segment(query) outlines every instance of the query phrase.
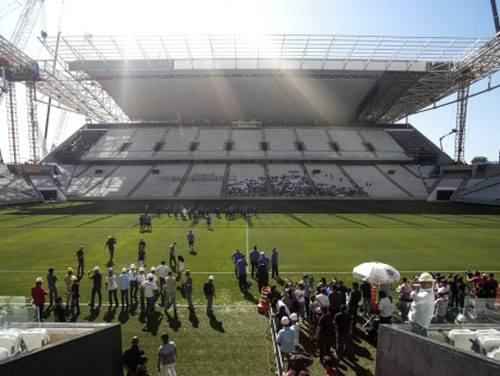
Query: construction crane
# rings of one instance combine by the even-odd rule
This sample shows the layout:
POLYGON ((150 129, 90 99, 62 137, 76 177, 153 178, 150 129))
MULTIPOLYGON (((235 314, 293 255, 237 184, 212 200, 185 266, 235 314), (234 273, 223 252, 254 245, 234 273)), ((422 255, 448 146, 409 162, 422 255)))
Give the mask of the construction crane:
POLYGON ((500 33, 500 24, 495 0, 490 0, 491 5, 496 36, 489 42, 490 46, 485 46, 481 50, 478 56, 473 56, 464 69, 462 69, 457 80, 457 105, 456 122, 455 134, 455 150, 454 159, 457 164, 463 164, 465 160, 464 156, 465 152, 466 124, 467 111, 470 85, 476 79, 478 75, 481 76, 482 70, 487 70, 492 64, 498 64, 498 41, 500 33), (477 76, 475 72, 479 73, 477 76))
POLYGON ((452 134, 457 132, 457 129, 452 129, 452 130, 439 138, 440 149, 443 151, 444 150, 442 140, 443 142, 443 139, 452 134))
MULTIPOLYGON (((12 70, 9 75, 9 69, 16 66, 7 58, 1 58, 0 64, 3 68, 2 70, 3 80, 5 80, 5 90, 0 91, 0 103, 4 93, 7 98, 7 115, 9 146, 10 159, 14 166, 18 165, 20 161, 19 140, 17 109, 17 99, 15 82, 23 81, 27 82, 27 101, 29 142, 30 146, 30 159, 35 163, 39 162, 38 145, 38 124, 35 101, 36 99, 36 79, 31 79, 37 75, 27 75, 32 78, 25 79, 24 74, 16 74, 18 70, 12 70)), ((34 27, 43 4, 45 0, 28 0, 25 5, 23 10, 10 39, 10 43, 19 50, 24 50, 34 27)), ((37 74, 38 66, 22 67, 22 70, 34 70, 37 74)))

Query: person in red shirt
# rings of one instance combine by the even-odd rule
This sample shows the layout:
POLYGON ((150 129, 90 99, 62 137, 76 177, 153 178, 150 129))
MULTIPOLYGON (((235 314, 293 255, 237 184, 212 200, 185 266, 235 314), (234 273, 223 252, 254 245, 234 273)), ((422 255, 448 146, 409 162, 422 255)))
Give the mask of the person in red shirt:
POLYGON ((475 295, 479 291, 478 286, 479 283, 483 281, 483 279, 481 276, 479 271, 475 271, 474 274, 470 273, 467 274, 468 279, 467 277, 468 282, 469 282, 473 283, 473 287, 474 293, 475 295))
POLYGON ((337 375, 336 370, 334 367, 334 363, 332 357, 330 356, 326 356, 324 359, 323 364, 325 368, 324 376, 333 376, 337 375))
POLYGON ((35 285, 34 285, 31 290, 31 294, 33 299, 33 302, 36 308, 35 311, 35 318, 39 318, 41 321, 44 309, 45 297, 48 293, 48 291, 43 288, 42 285, 43 281, 41 277, 37 277, 35 285))

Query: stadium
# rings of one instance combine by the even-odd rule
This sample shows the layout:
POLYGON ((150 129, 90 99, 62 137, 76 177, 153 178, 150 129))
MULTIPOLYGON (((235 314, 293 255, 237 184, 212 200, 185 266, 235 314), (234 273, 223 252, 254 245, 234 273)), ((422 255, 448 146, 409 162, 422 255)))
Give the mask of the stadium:
MULTIPOLYGON (((123 375, 122 354, 136 335, 149 358, 148 369, 153 375, 162 333, 168 333, 179 349, 178 374, 284 374, 289 363, 277 336, 280 328, 262 286, 275 285, 281 294, 307 279, 315 291, 317 283, 349 285, 360 280, 352 272, 355 266, 372 260, 389 264, 410 280, 424 272, 432 272, 435 284, 447 289, 452 278, 476 269, 492 280, 499 271, 500 165, 482 160, 467 164, 465 158, 468 99, 496 90, 490 83, 484 92, 469 93, 469 88, 498 76, 500 61, 500 34, 482 38, 407 37, 318 34, 90 35, 43 35, 37 40, 45 59, 34 59, 24 48, 43 1, 29 0, 12 37, 0 35, 1 95, 7 106, 9 155, 3 147, 0 175, 0 232, 3 241, 2 262, 0 350, 20 330, 18 349, 6 349, 0 364, 1 374, 32 374, 34 363, 41 374, 93 374, 123 375), (92 276, 97 267, 104 276, 130 272, 131 264, 155 267, 165 261, 175 273, 180 267, 168 257, 174 247, 193 275, 191 310, 181 271, 178 276, 175 311, 164 305, 163 293, 151 312, 130 295, 130 302, 115 305, 103 285, 102 306, 93 306, 92 276), (38 276, 47 289, 47 269, 53 268, 68 313, 72 284, 64 291, 64 275, 80 266, 79 246, 86 253, 77 274, 81 310, 68 316, 68 323, 54 322, 55 305, 47 303, 38 318, 29 291, 38 276), (450 155, 407 119, 457 96, 456 127, 438 140, 454 135, 454 155, 450 155), (234 250, 240 248, 248 260, 254 246, 270 257, 272 248, 278 248, 280 274, 263 280, 254 273, 242 289, 241 274, 250 274, 250 266, 235 272, 234 250), (55 133, 62 133, 67 112, 78 115, 80 123, 68 137, 48 150, 49 106, 61 114, 55 133), (21 81, 27 89, 28 137, 24 140, 17 123, 15 92, 21 81), (207 308, 206 283, 212 277, 215 290, 213 313, 207 308), (48 105, 45 133, 36 109, 48 105), (42 360, 45 353, 64 366, 62 371, 42 360), (30 349, 34 335, 43 334, 42 344, 30 349), (30 157, 23 162, 20 145, 28 145, 30 157), (193 249, 185 235, 192 231, 196 238, 193 249), (137 247, 139 239, 144 243, 142 257, 137 247), (115 238, 116 250, 107 243, 115 238)), ((499 371, 498 295, 480 299, 475 283, 460 309, 449 304, 445 321, 432 323, 426 340, 412 333, 398 307, 398 278, 390 285, 393 325, 381 326, 378 344, 364 331, 376 318, 377 308, 357 320, 348 356, 332 355, 337 374, 351 375, 432 374, 456 374, 458 369, 487 375, 499 371), (421 361, 433 353, 443 354, 444 363, 430 367, 421 361), (414 360, 401 359, 396 346, 415 350, 414 360)), ((314 336, 315 316, 307 314, 299 321, 297 350, 312 361, 311 374, 324 374, 323 355, 314 336)), ((374 282, 373 302, 383 283, 374 282)), ((487 109, 498 116, 498 107, 487 109)))

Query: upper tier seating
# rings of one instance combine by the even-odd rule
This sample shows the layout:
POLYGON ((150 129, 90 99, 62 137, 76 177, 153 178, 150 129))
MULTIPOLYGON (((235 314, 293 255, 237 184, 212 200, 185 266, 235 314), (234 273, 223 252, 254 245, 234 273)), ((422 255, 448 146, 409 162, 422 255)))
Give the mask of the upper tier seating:
POLYGON ((206 157, 213 158, 223 158, 227 153, 225 150, 225 145, 228 139, 229 135, 229 130, 221 128, 207 129, 201 129, 199 133, 199 140, 198 138, 199 145, 196 151, 192 153, 193 157, 202 158, 206 157))
POLYGON ((126 150, 120 152, 120 157, 125 158, 152 159, 151 158, 153 155, 155 146, 163 137, 166 131, 165 128, 155 128, 141 127, 131 138, 129 141, 130 145, 126 150))
POLYGON ((267 152, 268 156, 272 157, 287 156, 293 156, 297 157, 300 156, 300 152, 297 149, 295 144, 296 140, 293 130, 289 128, 285 129, 281 129, 265 129, 265 139, 269 144, 269 148, 267 152))
POLYGON ((230 155, 234 157, 263 157, 264 155, 263 151, 260 150, 260 144, 262 141, 262 134, 260 129, 235 129, 233 131, 232 138, 234 145, 230 155))
POLYGON ((112 128, 107 131, 99 140, 94 146, 86 155, 87 159, 89 157, 108 158, 123 158, 123 156, 119 155, 120 149, 124 143, 129 142, 131 137, 137 129, 135 128, 130 128, 112 128))

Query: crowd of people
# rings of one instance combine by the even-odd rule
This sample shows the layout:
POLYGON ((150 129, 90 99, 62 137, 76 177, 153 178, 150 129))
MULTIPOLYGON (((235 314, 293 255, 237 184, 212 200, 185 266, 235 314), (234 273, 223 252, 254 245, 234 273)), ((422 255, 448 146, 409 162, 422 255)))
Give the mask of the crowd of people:
POLYGON ((256 197, 265 196, 268 190, 267 187, 267 179, 260 177, 255 179, 236 179, 238 180, 228 182, 226 190, 226 197, 232 197, 245 196, 256 197))
MULTIPOLYGON (((271 285, 268 298, 278 330, 276 340, 288 365, 288 375, 298 375, 296 364, 306 364, 305 359, 294 357, 303 336, 315 341, 319 352, 319 359, 328 374, 334 374, 332 346, 339 360, 350 352, 352 336, 359 335, 360 325, 368 323, 390 324, 394 322, 394 307, 400 312, 400 322, 409 322, 412 331, 425 336, 431 321, 442 323, 446 321, 453 322, 447 316, 451 309, 464 308, 467 296, 479 299, 496 297, 498 285, 492 273, 467 272, 465 276, 457 274, 424 273, 409 280, 405 277, 395 290, 396 302, 392 302, 391 285, 379 285, 377 306, 373 306, 373 286, 368 283, 354 282, 348 286, 335 277, 329 283, 323 276, 316 285, 312 275, 306 274, 299 281, 281 280, 279 275, 278 250, 274 247, 268 256, 255 245, 246 257, 238 248, 230 256, 240 290, 246 293, 251 285, 247 273, 258 283, 258 292, 270 284, 270 276, 283 286, 283 292, 278 291, 277 285, 271 285), (366 320, 359 320, 358 313, 365 315, 366 320)), ((167 313, 171 308, 177 316, 177 290, 181 291, 190 311, 194 311, 195 307, 192 300, 193 282, 191 271, 186 268, 184 256, 176 254, 177 241, 173 241, 168 248, 169 258, 146 270, 146 243, 141 236, 137 246, 137 266, 133 263, 117 272, 111 266, 102 274, 98 265, 85 274, 85 256, 84 247, 80 246, 75 253, 77 266, 76 275, 72 267, 67 267, 63 282, 63 291, 60 295, 57 285, 58 279, 52 267, 46 276, 47 290, 43 287, 44 279, 37 277, 31 291, 37 317, 44 318, 46 295, 49 299, 56 322, 76 321, 80 313, 80 283, 91 281, 91 299, 89 305, 91 310, 102 305, 102 288, 108 293, 109 309, 120 306, 119 297, 123 309, 135 304, 146 314, 153 314, 159 306, 167 313)), ((249 205, 234 205, 224 207, 223 213, 228 220, 256 214, 255 208, 249 205)), ((213 276, 209 276, 203 286, 207 315, 213 315, 213 305, 216 294, 213 276)), ((175 375, 174 365, 176 355, 163 356, 158 350, 158 367, 162 374, 175 375)), ((137 372, 147 369, 147 357, 140 353, 127 368, 129 374, 148 374, 137 372)), ((186 218, 210 217, 210 210, 202 205, 197 207, 184 208, 186 218)), ((109 250, 110 258, 108 265, 112 265, 117 238, 111 234, 106 240, 104 248, 109 250)), ((190 229, 186 237, 189 253, 195 254, 195 236, 190 229)), ((131 348, 137 353, 138 339, 134 337, 131 348)), ((167 335, 164 341, 162 346, 170 343, 167 335)), ((216 209, 216 216, 221 218, 221 211, 216 209)), ((168 353, 172 353, 174 347, 170 344, 168 353)))
POLYGON ((314 190, 308 182, 305 176, 301 175, 297 172, 290 172, 289 174, 285 174, 281 176, 273 176, 270 178, 270 182, 272 194, 276 196, 293 197, 306 197, 314 195, 314 190))
MULTIPOLYGON (((330 283, 323 276, 316 285, 312 275, 304 275, 302 279, 296 282, 286 279, 282 293, 278 291, 276 285, 271 286, 268 296, 273 316, 278 330, 276 340, 280 347, 283 359, 288 362, 288 370, 293 369, 292 355, 299 353, 299 345, 302 336, 307 336, 309 340, 314 340, 319 350, 319 359, 326 369, 331 369, 333 355, 331 349, 335 348, 338 360, 350 352, 352 337, 366 332, 370 339, 376 340, 378 325, 395 323, 395 308, 400 311, 400 323, 408 322, 411 332, 427 337, 427 330, 432 322, 439 323, 445 322, 445 317, 451 312, 449 322, 453 323, 458 313, 458 307, 464 307, 465 297, 476 298, 476 306, 480 305, 481 299, 490 299, 496 297, 498 286, 493 273, 486 274, 477 272, 466 272, 466 276, 455 274, 444 275, 440 273, 432 274, 425 272, 411 279, 403 278, 401 284, 397 286, 396 291, 398 297, 396 304, 392 302, 391 286, 383 284, 376 286, 366 282, 353 282, 349 288, 340 280, 335 277, 330 283), (373 306, 373 292, 378 288, 378 299, 373 306), (365 317, 361 320, 358 316, 358 312, 365 317)), ((301 373, 289 373, 296 376, 301 373)))

